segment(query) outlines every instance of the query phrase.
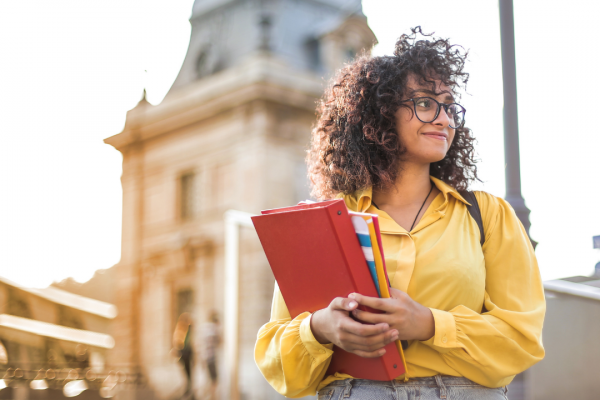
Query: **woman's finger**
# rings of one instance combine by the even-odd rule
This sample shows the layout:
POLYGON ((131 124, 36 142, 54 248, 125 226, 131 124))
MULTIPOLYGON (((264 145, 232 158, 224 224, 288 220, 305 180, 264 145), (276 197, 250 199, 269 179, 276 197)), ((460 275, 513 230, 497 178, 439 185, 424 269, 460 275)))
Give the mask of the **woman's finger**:
POLYGON ((391 331, 368 337, 363 337, 354 335, 347 333, 340 334, 340 340, 343 346, 347 348, 357 349, 365 351, 374 351, 384 347, 391 342, 398 339, 398 333, 395 329, 391 331))
POLYGON ((357 293, 353 293, 349 295, 349 299, 357 302, 358 304, 363 305, 368 307, 386 312, 389 312, 393 311, 393 307, 391 303, 391 299, 386 299, 364 296, 357 293))
POLYGON ((375 358, 380 357, 386 353, 385 349, 379 349, 379 350, 371 352, 361 351, 363 350, 357 350, 353 351, 353 353, 362 357, 369 358, 375 358))
POLYGON ((353 316, 362 322, 372 324, 389 323, 389 314, 382 314, 372 313, 356 309, 352 311, 353 316))
POLYGON ((358 306, 357 302, 353 299, 340 297, 338 297, 331 301, 329 308, 330 307, 332 310, 336 310, 351 311, 357 307, 358 306))
POLYGON ((390 288, 390 297, 396 299, 400 299, 407 295, 406 293, 394 288, 390 288))
POLYGON ((340 324, 340 330, 355 335, 363 337, 371 336, 379 334, 385 332, 389 330, 389 325, 386 323, 384 323, 373 325, 364 324, 356 321, 351 318, 347 317, 340 324))

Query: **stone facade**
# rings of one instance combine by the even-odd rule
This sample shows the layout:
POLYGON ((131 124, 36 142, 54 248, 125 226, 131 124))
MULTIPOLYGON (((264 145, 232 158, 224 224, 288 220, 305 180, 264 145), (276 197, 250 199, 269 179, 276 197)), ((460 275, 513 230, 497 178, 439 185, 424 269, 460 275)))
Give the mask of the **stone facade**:
MULTIPOLYGON (((233 209, 256 214, 261 210, 289 205, 309 196, 304 160, 311 127, 315 120, 315 105, 323 90, 323 78, 363 48, 368 50, 375 41, 357 2, 351 12, 334 1, 198 1, 194 6, 190 50, 172 90, 159 106, 152 106, 143 99, 128 115, 124 131, 104 141, 123 153, 123 215, 122 258, 117 266, 116 301, 119 312, 113 331, 116 344, 110 363, 125 366, 132 372, 142 372, 159 397, 174 397, 167 376, 178 369, 171 354, 173 332, 178 316, 189 311, 193 318, 196 362, 194 370, 196 393, 202 399, 208 388, 206 368, 202 362, 204 325, 213 311, 223 319, 225 298, 224 263, 224 212, 233 209), (201 44, 211 40, 210 56, 201 44), (326 57, 309 52, 327 50, 326 57)), ((253 361, 253 351, 257 330, 268 321, 274 279, 255 232, 249 228, 241 228, 239 242, 239 324, 237 365, 224 365, 221 348, 217 355, 219 375, 234 367, 238 373, 235 389, 222 391, 232 398, 255 399, 280 398, 263 379, 253 361)))

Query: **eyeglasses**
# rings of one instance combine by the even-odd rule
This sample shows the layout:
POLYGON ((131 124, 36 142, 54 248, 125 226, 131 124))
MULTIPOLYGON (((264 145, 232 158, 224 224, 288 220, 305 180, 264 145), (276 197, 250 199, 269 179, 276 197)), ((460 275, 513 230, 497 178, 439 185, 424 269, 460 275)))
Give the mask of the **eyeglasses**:
POLYGON ((429 97, 420 97, 404 100, 403 102, 409 101, 413 102, 416 117, 423 123, 430 123, 438 118, 441 107, 443 107, 450 121, 449 126, 453 129, 460 128, 464 122, 464 116, 466 112, 466 109, 457 103, 445 104, 447 103, 441 103, 434 99, 429 97))

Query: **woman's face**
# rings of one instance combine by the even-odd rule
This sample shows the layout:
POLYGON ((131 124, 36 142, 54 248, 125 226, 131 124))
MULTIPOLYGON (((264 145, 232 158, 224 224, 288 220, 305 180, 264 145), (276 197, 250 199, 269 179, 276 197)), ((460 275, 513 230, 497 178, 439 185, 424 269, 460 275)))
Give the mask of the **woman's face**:
MULTIPOLYGON (((396 127, 405 152, 402 157, 404 162, 408 162, 420 164, 428 164, 442 160, 445 156, 454 138, 455 129, 449 127, 450 120, 443 108, 441 108, 438 116, 434 121, 427 123, 421 122, 415 115, 412 101, 408 101, 404 104, 410 105, 410 109, 401 106, 396 113, 396 127)), ((435 83, 435 92, 432 92, 430 84, 424 85, 419 83, 414 75, 410 75, 408 81, 408 98, 425 97, 431 97, 442 103, 453 103, 454 99, 450 88, 437 79, 435 83)))

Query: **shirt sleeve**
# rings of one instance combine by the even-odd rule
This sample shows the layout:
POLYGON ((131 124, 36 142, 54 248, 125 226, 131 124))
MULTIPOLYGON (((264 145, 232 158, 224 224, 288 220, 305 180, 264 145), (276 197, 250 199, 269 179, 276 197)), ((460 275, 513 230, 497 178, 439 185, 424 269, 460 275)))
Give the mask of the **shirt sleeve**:
POLYGON ((294 398, 314 395, 328 368, 333 352, 333 344, 322 345, 313 336, 310 325, 311 314, 307 312, 303 313, 292 319, 278 287, 275 285, 270 322, 264 325, 259 331, 255 349, 255 360, 264 377, 277 392, 288 397, 294 398))
POLYGON ((545 300, 542 282, 533 248, 524 228, 510 205, 504 200, 483 192, 475 192, 481 210, 485 236, 485 242, 482 249, 485 257, 486 283, 483 314, 462 306, 446 311, 431 309, 435 323, 435 335, 423 343, 438 351, 449 366, 467 378, 489 387, 499 387, 510 383, 513 377, 543 359, 544 353, 541 336, 545 310, 545 300))

